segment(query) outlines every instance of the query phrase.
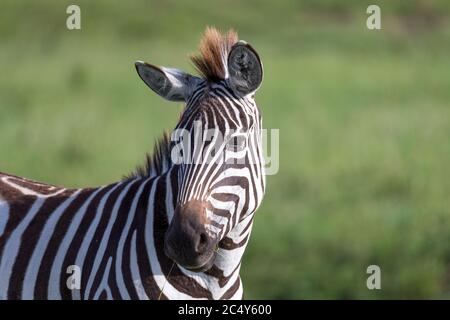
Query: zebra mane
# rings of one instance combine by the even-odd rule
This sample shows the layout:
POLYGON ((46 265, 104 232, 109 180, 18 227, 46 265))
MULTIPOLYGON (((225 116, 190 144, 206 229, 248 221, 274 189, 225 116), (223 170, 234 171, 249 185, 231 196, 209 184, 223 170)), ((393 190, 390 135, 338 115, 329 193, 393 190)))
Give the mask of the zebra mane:
POLYGON ((212 27, 207 27, 200 42, 199 49, 199 54, 193 55, 190 58, 200 75, 207 80, 212 81, 218 81, 226 79, 228 75, 227 68, 227 58, 232 46, 238 41, 238 34, 231 28, 226 34, 222 34, 216 29, 212 27))
POLYGON ((169 169, 172 164, 170 156, 170 138, 168 132, 163 132, 162 137, 155 142, 154 150, 152 154, 147 153, 145 159, 144 164, 138 166, 129 174, 124 177, 126 179, 132 179, 141 177, 151 177, 163 174, 163 173, 169 169))

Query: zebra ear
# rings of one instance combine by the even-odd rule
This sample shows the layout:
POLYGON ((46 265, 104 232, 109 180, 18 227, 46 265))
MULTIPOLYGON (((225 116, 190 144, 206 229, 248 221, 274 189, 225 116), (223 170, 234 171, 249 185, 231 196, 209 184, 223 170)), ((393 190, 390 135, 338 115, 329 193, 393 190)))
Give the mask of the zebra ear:
POLYGON ((263 77, 263 68, 262 63, 257 53, 250 45, 243 41, 239 41, 232 47, 228 56, 228 70, 230 85, 235 92, 241 95, 247 95, 257 90, 261 84, 263 77))
POLYGON ((152 65, 138 60, 135 64, 137 72, 142 80, 156 93, 166 99, 172 101, 186 101, 192 92, 192 91, 200 79, 177 69, 170 68, 158 67, 152 65))

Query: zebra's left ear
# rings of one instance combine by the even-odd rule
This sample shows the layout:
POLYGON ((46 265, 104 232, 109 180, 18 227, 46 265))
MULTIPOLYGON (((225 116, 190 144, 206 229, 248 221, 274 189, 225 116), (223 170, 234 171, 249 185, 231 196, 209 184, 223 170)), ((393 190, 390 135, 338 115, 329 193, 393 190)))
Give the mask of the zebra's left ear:
POLYGON ((247 95, 255 91, 260 87, 263 77, 263 66, 258 54, 250 45, 243 41, 239 41, 232 47, 228 56, 228 70, 230 85, 235 92, 241 95, 247 95))
POLYGON ((158 67, 138 60, 135 64, 137 72, 142 80, 155 92, 159 95, 168 100, 175 101, 186 101, 195 87, 201 80, 201 79, 177 69, 172 68, 158 67))

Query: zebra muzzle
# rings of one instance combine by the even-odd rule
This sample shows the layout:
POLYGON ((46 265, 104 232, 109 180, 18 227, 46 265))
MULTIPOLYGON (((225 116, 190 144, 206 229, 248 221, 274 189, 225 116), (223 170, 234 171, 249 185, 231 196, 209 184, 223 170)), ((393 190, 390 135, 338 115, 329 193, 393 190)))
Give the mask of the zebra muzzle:
POLYGON ((194 271, 204 271, 208 269, 213 265, 214 259, 214 248, 217 241, 206 230, 207 221, 205 209, 206 205, 202 202, 197 200, 192 200, 181 206, 177 206, 173 218, 165 235, 164 249, 166 256, 173 260, 179 265, 187 269, 194 271))

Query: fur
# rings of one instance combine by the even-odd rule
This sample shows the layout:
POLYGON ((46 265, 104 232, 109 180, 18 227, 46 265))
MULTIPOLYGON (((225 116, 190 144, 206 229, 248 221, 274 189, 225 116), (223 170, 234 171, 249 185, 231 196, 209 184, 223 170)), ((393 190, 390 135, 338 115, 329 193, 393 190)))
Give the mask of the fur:
POLYGON ((226 79, 228 77, 227 66, 227 62, 228 54, 233 46, 238 40, 238 35, 234 30, 230 29, 226 34, 222 34, 216 29, 212 27, 207 27, 200 42, 199 50, 199 54, 191 56, 191 60, 202 77, 210 81, 218 81, 226 79))

